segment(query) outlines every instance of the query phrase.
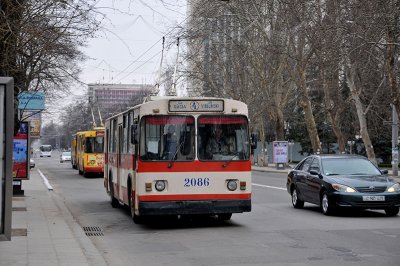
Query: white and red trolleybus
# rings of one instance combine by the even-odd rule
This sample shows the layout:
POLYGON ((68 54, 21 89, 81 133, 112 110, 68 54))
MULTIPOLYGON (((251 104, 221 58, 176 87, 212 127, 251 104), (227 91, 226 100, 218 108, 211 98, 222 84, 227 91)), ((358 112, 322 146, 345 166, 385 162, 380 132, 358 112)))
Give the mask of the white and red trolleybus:
POLYGON ((232 99, 210 98, 154 97, 148 101, 107 119, 106 123, 105 146, 104 185, 111 199, 111 206, 128 205, 135 224, 140 222, 144 216, 161 215, 185 215, 200 214, 215 215, 222 220, 229 220, 233 213, 251 212, 251 178, 250 143, 247 104, 232 99), (217 130, 222 130, 223 144, 212 141, 217 130), (208 146, 214 144, 213 149, 208 146), (225 145, 222 149, 218 145, 225 145))

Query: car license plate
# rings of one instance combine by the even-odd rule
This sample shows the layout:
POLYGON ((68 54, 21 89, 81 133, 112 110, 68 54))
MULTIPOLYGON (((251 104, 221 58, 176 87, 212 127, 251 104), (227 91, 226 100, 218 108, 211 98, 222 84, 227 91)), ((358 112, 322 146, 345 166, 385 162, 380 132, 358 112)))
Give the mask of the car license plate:
POLYGON ((363 196, 363 201, 385 201, 385 196, 363 196))

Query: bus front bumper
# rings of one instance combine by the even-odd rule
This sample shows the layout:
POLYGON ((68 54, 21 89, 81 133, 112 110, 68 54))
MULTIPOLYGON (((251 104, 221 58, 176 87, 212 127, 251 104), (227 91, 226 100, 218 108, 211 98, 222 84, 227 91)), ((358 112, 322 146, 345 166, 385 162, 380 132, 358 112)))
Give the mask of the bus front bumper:
POLYGON ((103 173, 103 167, 85 167, 84 170, 85 173, 103 173))
POLYGON ((174 201, 152 202, 148 201, 139 203, 139 211, 140 215, 178 215, 201 214, 210 214, 210 215, 226 213, 234 213, 251 212, 251 200, 209 200, 211 201, 203 200, 200 201, 174 201))

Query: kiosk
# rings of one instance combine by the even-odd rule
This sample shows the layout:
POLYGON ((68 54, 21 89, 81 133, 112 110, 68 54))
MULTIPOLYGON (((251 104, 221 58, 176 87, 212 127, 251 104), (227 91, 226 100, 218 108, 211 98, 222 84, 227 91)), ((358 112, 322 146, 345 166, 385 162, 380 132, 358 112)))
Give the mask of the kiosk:
POLYGON ((0 159, 0 215, 0 241, 5 240, 11 240, 11 229, 12 207, 13 184, 12 165, 14 123, 14 85, 13 78, 7 77, 0 77, 0 159))

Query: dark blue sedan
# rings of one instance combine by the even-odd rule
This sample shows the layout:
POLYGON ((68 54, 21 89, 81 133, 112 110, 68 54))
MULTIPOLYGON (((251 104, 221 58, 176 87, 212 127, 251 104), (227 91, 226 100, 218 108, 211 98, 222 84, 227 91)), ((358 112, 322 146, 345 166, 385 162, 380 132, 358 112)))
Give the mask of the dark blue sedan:
POLYGON ((296 208, 302 208, 305 202, 313 203, 321 207, 322 212, 326 215, 332 214, 336 211, 341 208, 374 209, 383 209, 387 216, 395 216, 399 213, 400 201, 400 185, 394 179, 386 175, 388 170, 382 171, 380 170, 366 158, 358 155, 312 155, 305 158, 293 169, 288 173, 287 186, 287 190, 291 196, 293 206, 296 208))

